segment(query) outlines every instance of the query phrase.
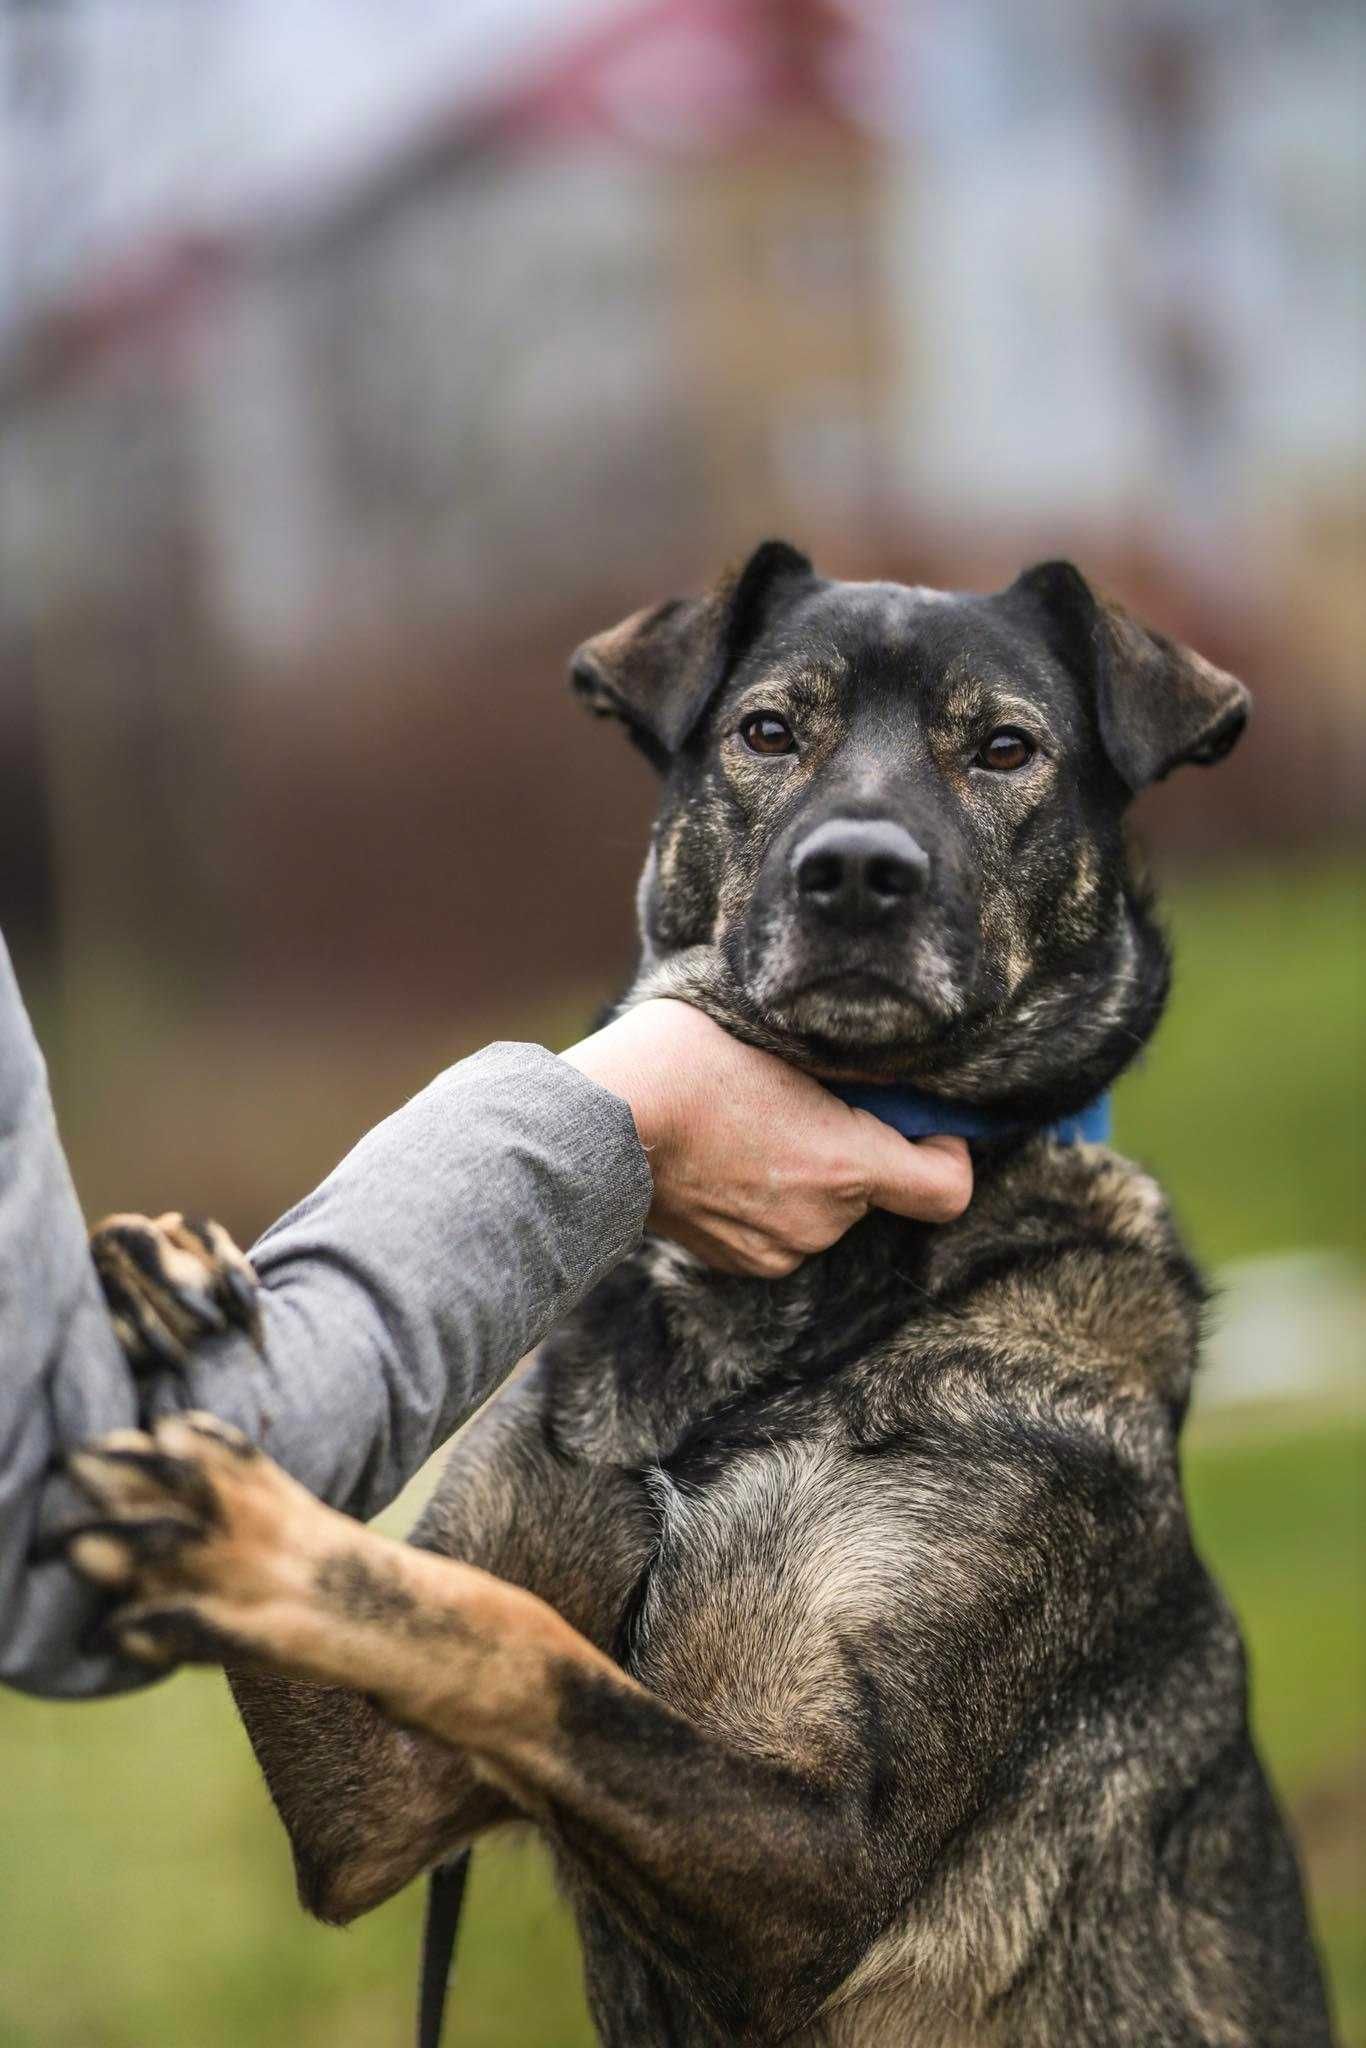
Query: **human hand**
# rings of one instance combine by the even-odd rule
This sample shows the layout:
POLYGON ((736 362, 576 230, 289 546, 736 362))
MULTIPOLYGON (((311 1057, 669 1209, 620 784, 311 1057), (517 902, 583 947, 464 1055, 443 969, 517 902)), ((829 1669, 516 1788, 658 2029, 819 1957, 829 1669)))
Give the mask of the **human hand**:
POLYGON ((655 1191, 649 1226, 723 1272, 775 1279, 794 1270, 805 1257, 826 1248, 875 1206, 922 1222, 945 1223, 962 1214, 972 1194, 972 1170, 966 1143, 957 1137, 937 1136, 912 1143, 866 1112, 850 1107, 814 1080, 775 1056, 745 1045, 697 1009, 674 999, 652 999, 636 1006, 561 1056, 629 1104, 650 1163, 655 1191))

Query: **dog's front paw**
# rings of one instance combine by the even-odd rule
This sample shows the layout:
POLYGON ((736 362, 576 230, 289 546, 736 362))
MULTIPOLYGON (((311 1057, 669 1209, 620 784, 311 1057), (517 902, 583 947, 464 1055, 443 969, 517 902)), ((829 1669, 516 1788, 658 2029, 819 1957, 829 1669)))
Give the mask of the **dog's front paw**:
POLYGON ((155 1666, 253 1656, 255 1619, 272 1594, 273 1541, 281 1527, 280 1505, 297 1489, 238 1430, 208 1415, 194 1413, 163 1418, 149 1431, 118 1429, 80 1449, 68 1460, 68 1470, 97 1513, 50 1540, 84 1576, 118 1597, 119 1603, 104 1628, 123 1652, 155 1666))
POLYGON ((96 1228, 90 1239, 91 1253, 119 1339, 135 1369, 165 1364, 183 1369, 196 1342, 207 1334, 237 1327, 261 1347, 257 1281, 253 1268, 225 1230, 215 1222, 188 1219, 176 1211, 154 1219, 136 1215, 112 1215, 96 1228))

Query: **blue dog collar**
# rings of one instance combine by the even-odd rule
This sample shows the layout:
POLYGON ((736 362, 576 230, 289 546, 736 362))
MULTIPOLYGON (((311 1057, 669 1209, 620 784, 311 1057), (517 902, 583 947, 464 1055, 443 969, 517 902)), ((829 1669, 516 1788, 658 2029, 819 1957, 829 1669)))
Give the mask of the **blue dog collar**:
POLYGON ((868 1111, 911 1140, 939 1134, 959 1136, 968 1139, 988 1139, 1032 1131, 1060 1143, 1108 1143, 1111 1133, 1111 1106, 1108 1092, 1078 1112, 1040 1127, 965 1105, 952 1103, 915 1089, 893 1084, 852 1084, 828 1082, 831 1092, 851 1106, 868 1111))

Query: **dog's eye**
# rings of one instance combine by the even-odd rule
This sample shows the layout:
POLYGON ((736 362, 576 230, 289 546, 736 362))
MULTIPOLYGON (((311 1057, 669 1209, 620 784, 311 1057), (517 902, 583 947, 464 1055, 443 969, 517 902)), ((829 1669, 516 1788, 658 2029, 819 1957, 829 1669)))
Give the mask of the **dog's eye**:
POLYGON ((765 755, 779 755, 795 752, 795 740, 791 729, 784 719, 771 712, 755 712, 742 721, 739 731, 744 744, 753 752, 765 755))
POLYGON ((1025 766, 1033 757, 1035 750, 1034 743, 1023 733, 1016 728, 1002 727, 992 733, 977 754, 975 765, 997 772, 1010 772, 1025 766))

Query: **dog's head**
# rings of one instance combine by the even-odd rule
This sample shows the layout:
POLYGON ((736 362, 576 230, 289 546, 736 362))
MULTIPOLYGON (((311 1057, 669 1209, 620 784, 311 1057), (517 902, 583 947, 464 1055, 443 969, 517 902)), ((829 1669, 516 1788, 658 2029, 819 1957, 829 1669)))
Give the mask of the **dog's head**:
POLYGON ((1069 563, 1043 564, 992 596, 822 579, 793 547, 769 541, 705 596, 644 611, 588 641, 573 659, 573 681, 593 710, 619 719, 664 777, 663 801, 640 893, 644 992, 683 992, 738 1028, 828 1074, 913 1080, 947 1095, 1051 1114, 1089 1099, 1119 1070, 1152 1028, 1166 990, 1166 953, 1126 864, 1122 816, 1134 793, 1184 763, 1217 761, 1247 721, 1248 694, 1233 678, 1098 599, 1069 563))

